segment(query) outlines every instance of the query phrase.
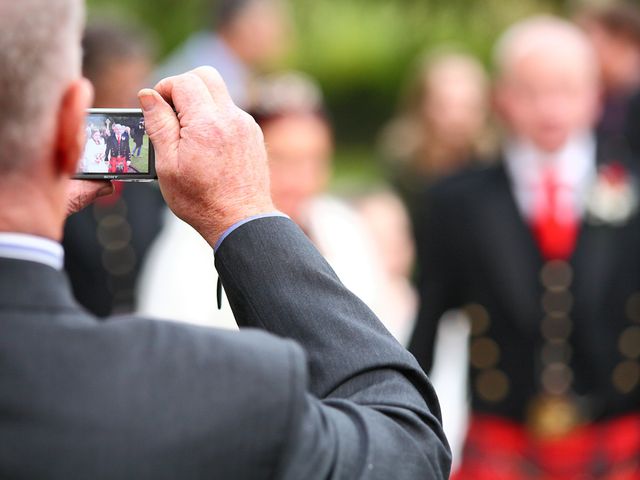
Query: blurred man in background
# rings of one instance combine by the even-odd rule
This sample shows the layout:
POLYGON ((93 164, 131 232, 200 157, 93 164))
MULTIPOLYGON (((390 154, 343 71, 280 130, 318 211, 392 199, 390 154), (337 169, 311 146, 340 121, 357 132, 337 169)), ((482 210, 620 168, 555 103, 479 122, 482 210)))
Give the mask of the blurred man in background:
POLYGON ((213 0, 210 7, 213 13, 214 31, 202 31, 194 34, 166 60, 156 73, 158 79, 183 72, 202 65, 213 66, 219 71, 227 84, 234 101, 245 108, 249 105, 251 81, 256 72, 281 56, 287 46, 290 30, 290 22, 284 0, 213 0))
POLYGON ((92 21, 87 27, 83 39, 83 74, 91 80, 95 90, 94 106, 98 107, 115 108, 139 108, 136 93, 149 82, 149 76, 153 67, 154 47, 151 37, 141 25, 130 23, 119 17, 115 17, 92 21))
POLYGON ((632 147, 636 156, 640 154, 640 8, 630 2, 618 2, 604 7, 593 7, 584 11, 579 17, 579 21, 589 37, 595 49, 600 67, 603 88, 604 104, 603 114, 598 125, 599 132, 609 138, 614 137, 623 143, 622 147, 627 148, 632 147))
POLYGON ((471 320, 470 363, 472 414, 460 470, 455 479, 473 480, 541 478, 562 480, 583 478, 640 479, 640 362, 640 260, 637 180, 627 159, 607 153, 591 133, 599 112, 598 64, 588 39, 575 26, 554 17, 536 17, 515 25, 504 34, 495 50, 497 67, 496 104, 507 133, 500 165, 463 173, 436 186, 428 193, 428 211, 418 246, 421 269, 422 308, 410 347, 427 372, 431 367, 435 334, 440 317, 447 310, 464 306, 471 320))
MULTIPOLYGON (((161 227, 164 202, 156 185, 150 184, 129 185, 117 181, 115 194, 70 217, 66 223, 63 244, 65 251, 65 268, 69 276, 76 299, 93 314, 102 317, 117 313, 132 312, 135 304, 135 287, 140 267, 152 242, 161 227)), ((94 84, 95 94, 94 107, 111 108, 139 108, 137 93, 148 81, 152 66, 153 49, 149 38, 139 26, 133 26, 114 19, 90 24, 83 35, 83 73, 94 84)), ((125 145, 119 148, 114 137, 108 143, 112 152, 130 151, 128 134, 125 145)), ((128 127, 136 128, 137 124, 128 127)))

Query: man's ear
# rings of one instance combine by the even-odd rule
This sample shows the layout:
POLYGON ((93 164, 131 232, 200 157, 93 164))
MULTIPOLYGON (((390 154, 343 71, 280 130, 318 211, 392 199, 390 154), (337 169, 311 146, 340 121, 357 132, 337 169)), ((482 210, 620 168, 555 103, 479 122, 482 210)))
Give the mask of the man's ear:
POLYGON ((83 152, 85 140, 86 109, 90 107, 93 97, 93 88, 88 80, 81 78, 72 83, 67 89, 63 96, 59 109, 55 135, 55 163, 59 173, 65 176, 73 176, 76 172, 78 163, 83 152))

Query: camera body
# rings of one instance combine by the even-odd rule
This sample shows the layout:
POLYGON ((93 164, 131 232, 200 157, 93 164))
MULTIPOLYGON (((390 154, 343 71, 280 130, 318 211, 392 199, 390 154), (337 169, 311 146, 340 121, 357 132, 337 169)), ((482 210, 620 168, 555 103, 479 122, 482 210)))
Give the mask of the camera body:
POLYGON ((73 178, 82 179, 104 179, 126 181, 152 181, 157 179, 155 168, 155 155, 153 146, 145 130, 144 117, 141 109, 107 109, 101 108, 87 110, 86 128, 87 132, 84 151, 79 163, 77 173, 73 178))

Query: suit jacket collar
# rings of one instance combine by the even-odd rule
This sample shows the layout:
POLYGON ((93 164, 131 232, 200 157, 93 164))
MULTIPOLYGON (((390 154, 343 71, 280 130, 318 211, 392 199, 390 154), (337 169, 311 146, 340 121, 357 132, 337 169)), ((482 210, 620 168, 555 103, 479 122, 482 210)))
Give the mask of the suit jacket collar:
MULTIPOLYGON (((625 225, 595 225, 583 219, 576 247, 571 262, 576 272, 574 290, 574 295, 579 301, 581 310, 579 314, 588 321, 596 323, 600 320, 598 306, 603 304, 603 297, 606 293, 606 286, 627 254, 620 249, 624 235, 628 235, 625 225)), ((624 138, 608 138, 600 137, 598 143, 597 163, 599 167, 616 163, 621 163, 630 175, 637 177, 638 173, 635 160, 632 155, 627 142, 624 138)), ((634 223, 633 217, 629 220, 634 223)))
POLYGON ((4 232, 0 232, 0 258, 11 258, 21 260, 28 260, 44 264, 52 267, 58 270, 62 269, 64 262, 64 253, 63 248, 59 243, 47 238, 28 234, 4 232))
POLYGON ((495 168, 490 176, 490 185, 485 194, 485 201, 477 203, 481 209, 476 217, 480 223, 476 227, 479 233, 481 251, 479 255, 486 263, 482 268, 492 277, 490 280, 497 290, 496 295, 504 300, 504 306, 511 318, 515 319, 522 329, 530 330, 534 321, 539 320, 540 304, 539 284, 537 280, 542 260, 528 226, 518 209, 504 165, 501 164, 495 168))
POLYGON ((542 185, 545 172, 550 166, 553 170, 557 180, 566 190, 567 199, 576 213, 580 215, 584 212, 587 195, 596 175, 597 144, 594 135, 584 133, 573 137, 561 150, 552 154, 541 152, 529 143, 522 141, 512 141, 506 145, 504 157, 505 167, 511 182, 515 199, 521 213, 527 218, 531 218, 536 202, 536 198, 542 185))
POLYGON ((0 311, 6 309, 71 309, 76 310, 80 309, 73 297, 69 283, 65 273, 48 266, 38 263, 29 261, 0 258, 0 311))

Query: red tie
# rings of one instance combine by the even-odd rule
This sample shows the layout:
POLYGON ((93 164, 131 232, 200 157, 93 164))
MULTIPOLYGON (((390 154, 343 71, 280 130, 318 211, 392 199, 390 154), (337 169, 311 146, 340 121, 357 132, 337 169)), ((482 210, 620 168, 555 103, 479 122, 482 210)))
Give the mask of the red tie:
POLYGON ((574 210, 562 205, 558 202, 558 195, 562 187, 558 181, 555 172, 549 168, 544 173, 542 182, 538 192, 532 227, 538 245, 545 260, 568 260, 573 252, 577 238, 578 224, 574 210))

